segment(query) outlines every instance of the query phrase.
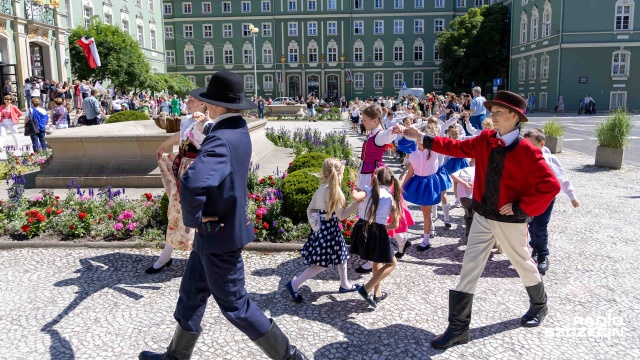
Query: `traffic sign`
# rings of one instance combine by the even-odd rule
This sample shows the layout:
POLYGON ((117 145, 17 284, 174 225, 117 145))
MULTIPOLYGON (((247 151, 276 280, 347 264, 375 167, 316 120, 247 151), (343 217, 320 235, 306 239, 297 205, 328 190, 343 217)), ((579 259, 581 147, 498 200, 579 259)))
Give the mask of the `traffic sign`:
POLYGON ((494 87, 501 86, 502 84, 502 78, 495 78, 493 81, 493 85, 494 87))
POLYGON ((408 83, 404 82, 402 84, 402 90, 407 90, 407 84, 408 83))

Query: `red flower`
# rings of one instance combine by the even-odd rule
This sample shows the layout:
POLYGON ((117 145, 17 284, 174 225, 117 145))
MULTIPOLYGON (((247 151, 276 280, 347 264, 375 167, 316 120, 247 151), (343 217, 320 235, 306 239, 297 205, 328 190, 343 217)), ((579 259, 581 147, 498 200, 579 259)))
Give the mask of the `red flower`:
POLYGON ((145 193, 144 195, 147 199, 147 200, 151 201, 153 199, 153 195, 150 193, 145 193))
POLYGON ((269 229, 269 224, 265 222, 263 222, 263 225, 262 225, 265 230, 269 229))
POLYGON ((261 202, 262 200, 261 196, 256 196, 255 199, 256 202, 261 202))
POLYGON ((33 223, 35 220, 35 218, 31 217, 30 218, 29 217, 27 221, 30 223, 33 223))
POLYGON ((69 226, 70 231, 71 230, 75 230, 73 229, 75 228, 73 224, 69 226))
POLYGON ((109 214, 107 215, 108 219, 112 219, 113 217, 113 215, 111 214, 109 214))
POLYGON ((257 234, 258 233, 258 229, 256 228, 254 228, 254 234, 257 234))
POLYGON ((260 179, 259 182, 259 183, 264 184, 266 180, 263 178, 264 179, 260 179))
POLYGON ((49 207, 46 209, 46 213, 49 214, 53 213, 52 212, 52 208, 50 207, 49 207))
POLYGON ((346 232, 345 230, 345 235, 350 236, 351 236, 351 231, 347 230, 346 232))
POLYGON ((85 220, 87 216, 87 213, 83 212, 80 212, 78 215, 79 219, 81 220, 85 220))
POLYGON ((98 221, 98 223, 101 223, 102 222, 102 218, 99 218, 98 221))
POLYGON ((30 230, 30 226, 26 225, 23 225, 21 228, 21 230, 25 233, 29 232, 30 230))
POLYGON ((288 166, 290 167, 292 164, 292 162, 290 162, 288 166))
POLYGON ((0 205, 2 205, 2 201, 0 199, 0 205))
POLYGON ((57 200, 61 198, 59 196, 55 196, 56 201, 57 200))
POLYGON ((268 176, 268 178, 271 182, 272 181, 274 180, 273 177, 273 176, 268 176))
POLYGON ((56 209, 56 214, 58 215, 62 213, 64 211, 61 209, 56 209))
POLYGON ((36 215, 36 219, 42 222, 46 221, 46 217, 42 214, 39 213, 36 215))
POLYGON ((263 215, 260 213, 256 213, 256 217, 257 219, 261 219, 263 215))

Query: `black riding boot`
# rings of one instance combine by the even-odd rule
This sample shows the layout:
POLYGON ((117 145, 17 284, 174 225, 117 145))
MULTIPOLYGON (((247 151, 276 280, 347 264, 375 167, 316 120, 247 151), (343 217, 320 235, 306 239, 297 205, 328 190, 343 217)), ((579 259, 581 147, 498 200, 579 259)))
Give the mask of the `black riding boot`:
POLYGON ((181 328, 180 325, 177 325, 173 338, 168 347, 166 352, 161 354, 148 351, 144 351, 140 353, 138 358, 141 360, 190 360, 194 348, 200 334, 187 331, 181 328))
POLYGON ((449 291, 449 316, 448 318, 449 324, 445 332, 431 341, 431 347, 439 349, 446 349, 453 346, 466 343, 470 341, 469 328, 470 323, 473 298, 473 294, 465 293, 453 290, 449 291))
POLYGON ((536 327, 540 325, 547 314, 547 298, 542 280, 539 284, 532 286, 526 287, 527 292, 530 300, 530 307, 526 314, 521 319, 521 325, 525 327, 536 327))
POLYGON ((308 360, 308 358, 294 346, 290 344, 289 340, 285 334, 281 331, 274 321, 270 318, 271 326, 268 332, 253 342, 270 358, 277 360, 308 360))

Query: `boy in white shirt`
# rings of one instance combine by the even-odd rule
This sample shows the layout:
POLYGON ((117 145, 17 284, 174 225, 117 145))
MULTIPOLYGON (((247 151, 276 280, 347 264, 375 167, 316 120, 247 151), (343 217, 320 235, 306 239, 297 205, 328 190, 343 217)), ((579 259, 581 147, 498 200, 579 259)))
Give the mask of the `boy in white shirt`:
MULTIPOLYGON (((537 263, 540 274, 544 275, 549 267, 548 254, 549 256, 548 243, 548 233, 547 228, 555 201, 555 198, 541 215, 534 217, 528 225, 530 237, 529 245, 533 248, 532 257, 537 263)), ((553 155, 544 147, 546 138, 543 129, 535 129, 527 131, 524 135, 524 138, 531 142, 534 146, 542 150, 542 154, 551 170, 553 171, 561 186, 562 191, 568 196, 574 208, 578 208, 579 204, 575 194, 575 189, 569 180, 565 170, 555 155, 553 155)))
POLYGON ((473 219, 474 211, 472 207, 473 191, 475 172, 475 159, 471 158, 469 162, 470 166, 459 170, 449 175, 453 181, 458 184, 457 187, 456 197, 459 198, 461 204, 465 212, 464 218, 465 220, 465 235, 464 244, 466 245, 473 219))

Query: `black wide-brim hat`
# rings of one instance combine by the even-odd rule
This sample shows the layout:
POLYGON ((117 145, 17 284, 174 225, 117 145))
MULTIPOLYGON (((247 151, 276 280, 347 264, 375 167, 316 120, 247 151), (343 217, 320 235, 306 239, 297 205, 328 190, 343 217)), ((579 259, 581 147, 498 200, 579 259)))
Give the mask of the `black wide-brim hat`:
POLYGON ((257 108, 257 104, 244 97, 244 85, 241 76, 230 71, 224 70, 214 73, 211 77, 207 87, 196 89, 190 92, 190 96, 200 101, 210 104, 230 109, 241 110, 245 110, 257 108))
POLYGON ((528 122, 528 118, 526 117, 525 112, 527 105, 527 101, 521 96, 515 93, 508 91, 501 90, 503 91, 498 91, 494 99, 485 101, 484 105, 490 112, 493 105, 506 108, 514 112, 518 115, 520 122, 528 122))

